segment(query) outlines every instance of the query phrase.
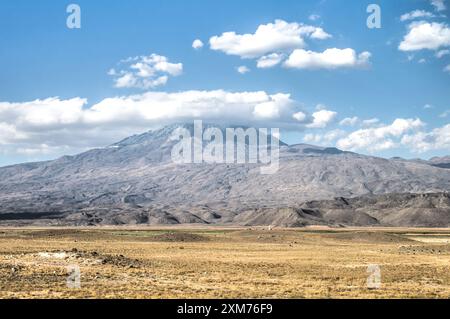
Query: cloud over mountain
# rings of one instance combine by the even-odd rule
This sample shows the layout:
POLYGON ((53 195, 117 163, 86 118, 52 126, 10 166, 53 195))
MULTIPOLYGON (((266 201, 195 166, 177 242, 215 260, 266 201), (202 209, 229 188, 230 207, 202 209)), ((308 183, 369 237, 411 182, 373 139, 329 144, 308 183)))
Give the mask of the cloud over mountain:
POLYGON ((442 127, 436 128, 429 132, 418 132, 414 134, 409 134, 404 136, 401 141, 404 144, 420 152, 424 152, 432 150, 441 150, 443 149, 450 150, 450 123, 442 127))
POLYGON ((405 134, 412 131, 416 131, 424 126, 424 123, 419 119, 397 119, 391 123, 393 124, 376 127, 361 129, 354 131, 347 136, 338 140, 336 145, 342 149, 355 151, 358 150, 379 151, 389 149, 395 147, 398 140, 405 134))
POLYGON ((223 90, 201 91, 193 90, 173 93, 163 92, 150 92, 134 95, 107 98, 89 107, 87 99, 75 98, 66 100, 56 97, 19 103, 0 102, 0 152, 13 152, 22 148, 23 153, 60 151, 71 152, 71 148, 78 150, 107 144, 124 137, 153 127, 176 122, 191 121, 196 118, 206 121, 232 124, 251 125, 263 127, 277 127, 303 130, 308 124, 312 127, 322 127, 335 113, 324 109, 309 116, 290 95, 285 93, 270 94, 264 91, 242 92, 231 92, 223 90))

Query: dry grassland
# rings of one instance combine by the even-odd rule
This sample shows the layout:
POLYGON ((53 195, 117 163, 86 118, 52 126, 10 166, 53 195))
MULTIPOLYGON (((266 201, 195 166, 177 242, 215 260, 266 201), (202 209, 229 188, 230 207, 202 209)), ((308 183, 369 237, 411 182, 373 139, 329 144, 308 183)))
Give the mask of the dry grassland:
POLYGON ((237 228, 197 228, 193 226, 180 228, 141 228, 137 227, 91 228, 8 228, 0 229, 0 298, 393 298, 450 298, 450 229, 340 229, 318 228, 291 229, 237 228), (376 290, 367 288, 368 268, 371 264, 379 265, 381 272, 381 287, 376 290), (77 265, 81 270, 80 288, 67 287, 68 265, 77 265))

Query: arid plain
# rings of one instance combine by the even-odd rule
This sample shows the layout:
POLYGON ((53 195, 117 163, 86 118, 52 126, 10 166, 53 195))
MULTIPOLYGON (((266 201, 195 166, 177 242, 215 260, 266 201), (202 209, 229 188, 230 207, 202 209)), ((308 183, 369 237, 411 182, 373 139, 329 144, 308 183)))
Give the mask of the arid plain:
POLYGON ((386 228, 339 228, 313 227, 294 229, 202 227, 189 226, 177 227, 126 227, 60 228, 0 228, 0 298, 450 298, 450 229, 386 228), (368 288, 369 265, 379 266, 381 287, 368 288), (68 280, 68 265, 80 268, 80 287, 73 287, 68 280))

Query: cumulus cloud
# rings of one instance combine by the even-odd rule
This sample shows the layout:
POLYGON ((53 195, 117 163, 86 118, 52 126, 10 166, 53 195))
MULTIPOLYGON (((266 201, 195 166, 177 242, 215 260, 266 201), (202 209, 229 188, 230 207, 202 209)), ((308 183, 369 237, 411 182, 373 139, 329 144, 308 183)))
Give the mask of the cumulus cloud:
MULTIPOLYGON (((27 102, 0 102, 0 154, 21 155, 31 158, 44 154, 54 157, 65 154, 71 154, 95 147, 103 147, 132 134, 142 132, 154 127, 177 122, 184 122, 199 119, 215 123, 276 127, 299 130, 308 129, 321 130, 331 126, 337 117, 337 113, 326 109, 319 109, 310 115, 301 109, 298 103, 287 94, 281 93, 269 94, 263 91, 245 92, 232 92, 221 90, 212 91, 186 91, 174 93, 160 92, 148 92, 142 94, 107 98, 89 107, 87 100, 82 98, 62 99, 55 97, 27 102)), ((304 140, 328 145, 335 142, 336 146, 345 150, 366 150, 373 152, 403 146, 420 151, 440 149, 450 150, 450 125, 424 132, 424 123, 419 119, 398 119, 388 126, 371 119, 376 126, 364 127, 348 133, 340 129, 306 135, 304 140)), ((340 124, 356 124, 356 118, 345 118, 340 124)))
POLYGON ((369 65, 369 60, 371 55, 368 51, 362 52, 358 56, 354 50, 350 48, 344 49, 330 48, 332 49, 327 49, 323 52, 318 52, 308 51, 301 49, 297 49, 292 52, 288 59, 284 62, 284 66, 289 68, 304 69, 321 69, 319 68, 327 69, 346 68, 363 67, 369 65))
POLYGON ((241 74, 244 74, 250 72, 250 69, 246 66, 241 66, 237 67, 237 72, 241 74))
POLYGON ((284 54, 273 53, 268 55, 260 57, 257 62, 257 67, 260 68, 270 68, 275 66, 279 64, 284 58, 284 54))
POLYGON ((199 39, 197 39, 193 41, 192 46, 193 48, 197 50, 203 47, 204 46, 203 42, 199 39))
POLYGON ((200 118, 206 120, 225 120, 241 122, 246 120, 251 122, 260 119, 266 119, 276 122, 291 121, 291 116, 293 112, 295 103, 288 94, 281 93, 270 95, 263 91, 251 92, 230 92, 222 90, 212 91, 187 91, 174 93, 160 92, 150 92, 139 95, 106 99, 86 110, 85 115, 85 120, 91 123, 129 123, 133 121, 141 121, 145 124, 151 122, 178 121, 200 118))
MULTIPOLYGON (((372 153, 394 149, 407 148, 410 152, 419 153, 436 150, 445 151, 450 151, 450 124, 435 128, 430 131, 425 131, 426 125, 419 119, 406 119, 400 118, 395 120, 390 124, 380 124, 375 127, 360 128, 353 131, 349 131, 340 129, 333 129, 329 131, 322 131, 318 133, 306 133, 303 138, 305 142, 329 146, 334 145, 339 148, 346 151, 367 152, 372 153)), ((344 122, 351 122, 352 118, 346 118, 344 122)))
POLYGON ((434 17, 434 14, 430 12, 423 10, 415 10, 408 13, 403 14, 400 18, 401 21, 414 20, 412 19, 423 18, 430 18, 434 17))
MULTIPOLYGON (((290 23, 283 20, 275 20, 274 23, 259 25, 255 33, 239 34, 233 31, 223 33, 219 36, 217 35, 210 38, 210 49, 223 52, 228 55, 233 55, 241 57, 243 59, 256 59, 257 68, 270 68, 281 64, 286 67, 301 69, 305 68, 312 69, 318 69, 322 68, 331 69, 346 67, 363 67, 369 65, 369 60, 372 53, 365 51, 359 54, 350 48, 344 49, 330 48, 322 52, 307 51, 304 49, 307 45, 306 40, 316 39, 317 40, 324 40, 333 37, 322 28, 295 22, 290 23)), ((310 19, 316 19, 317 17, 311 15, 310 19)))
POLYGON ((312 123, 308 124, 307 125, 308 128, 324 128, 334 121, 337 115, 337 113, 333 111, 323 109, 321 110, 313 113, 312 115, 313 119, 312 123))
POLYGON ((83 116, 84 108, 87 104, 87 99, 77 98, 64 100, 55 97, 19 103, 0 102, 0 153, 14 156, 19 155, 33 159, 38 155, 46 154, 51 155, 61 155, 67 153, 83 151, 100 143, 111 142, 104 136, 113 135, 120 130, 104 130, 101 135, 94 127, 90 127, 83 124, 83 116))
POLYGON ((414 134, 409 134, 404 136, 401 141, 402 144, 409 147, 418 152, 424 152, 434 150, 450 150, 450 123, 442 127, 433 129, 431 132, 418 132, 414 134))
POLYGON ((141 56, 129 58, 121 61, 120 66, 124 66, 127 68, 120 70, 112 69, 107 73, 114 77, 114 86, 117 88, 131 88, 150 89, 165 85, 168 82, 169 76, 179 76, 183 70, 183 63, 171 63, 167 57, 156 54, 152 54, 148 56, 141 56))
POLYGON ((308 26, 309 30, 311 30, 310 37, 313 39, 323 40, 333 37, 322 29, 323 28, 308 26))
POLYGON ((398 146, 399 140, 407 133, 421 129, 425 124, 419 119, 400 119, 395 120, 392 124, 371 128, 360 129, 352 132, 347 136, 338 140, 336 144, 341 149, 350 151, 367 150, 370 152, 379 151, 390 149, 398 146))
POLYGON ((422 21, 420 22, 415 22, 411 23, 408 27, 408 33, 404 37, 403 41, 399 44, 399 50, 404 51, 414 51, 426 49, 431 50, 437 50, 441 48, 450 46, 450 29, 447 24, 443 23, 439 23, 433 22, 431 23, 422 21))
POLYGON ((86 99, 76 98, 65 100, 56 97, 19 103, 0 102, 0 153, 9 153, 30 155, 72 153, 94 147, 105 146, 130 135, 148 130, 153 127, 176 122, 184 122, 199 119, 215 123, 250 125, 301 130, 314 119, 302 111, 298 103, 287 94, 282 93, 270 94, 263 91, 245 92, 230 92, 222 90, 211 91, 186 91, 174 93, 160 92, 147 92, 142 94, 107 98, 89 107, 86 99))
POLYGON ((87 99, 75 98, 67 100, 61 100, 57 97, 53 97, 42 100, 38 99, 30 102, 18 103, 0 102, 0 123, 11 129, 18 130, 25 128, 29 131, 33 131, 43 129, 50 129, 54 127, 60 127, 81 121, 83 108, 87 103, 87 99))
POLYGON ((332 37, 321 28, 294 22, 290 23, 283 20, 275 20, 275 22, 258 26, 257 30, 252 34, 238 34, 234 31, 221 33, 223 35, 211 37, 209 41, 211 49, 224 52, 229 55, 235 55, 244 58, 258 58, 265 55, 273 53, 277 53, 298 48, 303 48, 305 45, 305 38, 319 39, 322 40, 332 37))
POLYGON ((300 111, 295 113, 292 116, 294 119, 300 122, 304 122, 306 119, 307 115, 303 112, 300 111))
POLYGON ((283 111, 290 105, 291 101, 289 95, 285 94, 276 94, 271 97, 271 100, 257 104, 254 108, 253 115, 258 119, 280 119, 283 115, 283 111))

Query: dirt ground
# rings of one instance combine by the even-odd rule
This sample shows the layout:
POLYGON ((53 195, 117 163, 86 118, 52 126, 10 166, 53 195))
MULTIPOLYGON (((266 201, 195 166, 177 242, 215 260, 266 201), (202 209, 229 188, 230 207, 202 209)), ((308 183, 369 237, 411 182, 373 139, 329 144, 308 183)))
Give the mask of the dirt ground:
POLYGON ((148 227, 57 228, 0 228, 0 298, 420 298, 450 298, 450 229, 360 228, 345 229, 315 228, 288 229, 246 228, 202 228, 185 226, 160 228, 148 227))

